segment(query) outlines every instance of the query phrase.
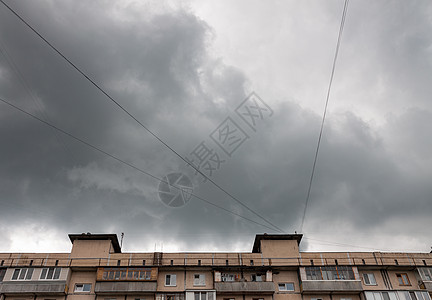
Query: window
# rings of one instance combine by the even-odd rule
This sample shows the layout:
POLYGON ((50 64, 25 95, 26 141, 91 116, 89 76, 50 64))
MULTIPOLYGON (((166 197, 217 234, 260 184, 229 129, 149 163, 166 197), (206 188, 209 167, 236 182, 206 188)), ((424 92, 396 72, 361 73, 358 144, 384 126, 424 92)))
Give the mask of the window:
POLYGON ((32 275, 34 270, 34 268, 23 268, 21 269, 15 269, 13 274, 12 276, 12 280, 31 280, 32 275))
POLYGON ((419 273, 422 280, 425 281, 432 281, 432 268, 426 268, 422 267, 424 268, 418 268, 419 273))
POLYGON ((253 266, 254 264, 254 260, 250 260, 250 265, 253 266))
MULTIPOLYGON (((392 291, 378 292, 364 291, 366 300, 412 300, 408 291, 392 291)), ((430 300, 429 296, 428 298, 422 299, 414 299, 417 300, 430 300)))
POLYGON ((194 286, 205 286, 205 274, 194 274, 194 286))
POLYGON ((198 266, 201 266, 201 260, 198 260, 198 266))
POLYGON ((3 281, 6 271, 6 269, 0 269, 0 282, 3 281))
POLYGON ((324 300, 321 298, 311 298, 311 300, 324 300))
POLYGON ((291 283, 280 283, 278 284, 279 290, 280 291, 294 291, 294 283, 290 282, 291 283))
POLYGON ((352 300, 352 298, 340 298, 340 300, 352 300))
POLYGON ((144 298, 135 298, 135 300, 147 300, 144 298))
POLYGON ((116 298, 104 298, 104 300, 116 300, 116 298))
POLYGON ((223 273, 222 272, 221 277, 222 282, 231 282, 236 281, 240 279, 240 275, 237 274, 223 273))
POLYGON ((61 268, 57 268, 51 267, 53 268, 43 268, 41 272, 40 279, 43 280, 54 280, 59 279, 61 270, 61 268))
POLYGON ((256 282, 262 282, 263 280, 264 277, 265 279, 264 275, 258 274, 252 274, 251 277, 251 281, 256 282))
POLYGON ((207 292, 194 292, 194 300, 207 300, 207 292))
POLYGON ((382 292, 381 295, 382 293, 383 300, 390 300, 390 297, 388 292, 382 292))
POLYGON ((408 275, 406 273, 402 273, 400 274, 396 274, 397 280, 398 278, 399 285, 410 285, 410 280, 409 282, 408 275))
POLYGON ((355 280, 354 271, 353 273, 352 267, 348 266, 325 266, 321 267, 305 267, 307 278, 307 280, 355 280))
POLYGON ((104 281, 130 281, 134 280, 139 281, 144 281, 151 280, 152 276, 152 268, 100 268, 98 271, 97 280, 104 281))
POLYGON ((367 285, 377 285, 374 274, 372 273, 364 273, 363 276, 364 284, 367 285))
POLYGON ((86 284, 75 284, 75 287, 74 292, 90 292, 91 290, 91 286, 93 286, 89 283, 84 283, 86 284))
POLYGON ((165 286, 176 286, 176 275, 174 274, 167 274, 165 277, 165 286))

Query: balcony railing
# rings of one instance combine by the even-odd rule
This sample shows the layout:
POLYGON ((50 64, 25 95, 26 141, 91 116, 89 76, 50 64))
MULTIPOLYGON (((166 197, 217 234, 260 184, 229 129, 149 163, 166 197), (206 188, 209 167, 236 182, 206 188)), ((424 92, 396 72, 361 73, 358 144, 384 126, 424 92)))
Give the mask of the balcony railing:
POLYGON ((67 288, 66 281, 58 282, 60 281, 52 282, 38 282, 32 281, 30 282, 4 282, 0 284, 0 294, 33 294, 40 295, 38 294, 51 295, 65 295, 67 288))
POLYGON ((333 292, 354 293, 358 293, 363 290, 361 280, 303 280, 300 286, 301 292, 306 293, 320 293, 333 292))
POLYGON ((217 293, 249 293, 247 292, 256 293, 274 293, 275 291, 274 282, 215 282, 215 289, 217 293))
POLYGON ((114 294, 118 293, 123 294, 146 293, 151 293, 156 292, 156 286, 157 288, 156 282, 96 282, 95 289, 95 294, 114 294))

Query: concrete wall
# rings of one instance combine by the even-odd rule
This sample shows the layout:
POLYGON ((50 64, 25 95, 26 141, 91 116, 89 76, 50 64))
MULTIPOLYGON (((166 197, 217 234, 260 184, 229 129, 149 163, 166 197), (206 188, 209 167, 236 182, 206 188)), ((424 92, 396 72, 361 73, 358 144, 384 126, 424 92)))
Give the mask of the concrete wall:
POLYGON ((112 244, 110 240, 74 240, 71 252, 71 258, 108 258, 110 253, 112 250, 112 244))
POLYGON ((419 287, 414 271, 403 271, 403 269, 397 271, 393 270, 389 270, 388 273, 393 289, 402 290, 410 290, 419 289, 419 287), (396 274, 400 274, 405 272, 408 276, 410 283, 411 284, 407 286, 405 285, 400 285, 397 278, 396 274))
POLYGON ((197 289, 195 290, 210 289, 214 289, 213 281, 214 282, 213 276, 213 272, 210 270, 201 269, 197 269, 193 271, 187 271, 186 274, 186 289, 192 289, 190 290, 197 289), (194 286, 194 275, 196 274, 204 274, 205 276, 205 284, 204 286, 200 285, 196 286, 195 284, 194 286))
POLYGON ((185 290, 186 288, 185 275, 185 271, 180 271, 174 270, 172 271, 167 270, 163 271, 159 271, 158 276, 158 281, 157 279, 158 284, 157 289, 158 292, 181 292, 185 290), (168 274, 175 274, 176 276, 176 286, 165 286, 165 275, 167 275, 168 274))
POLYGON ((298 244, 296 240, 261 240, 261 252, 265 258, 286 258, 293 257, 295 258, 299 256, 299 251, 298 244))
POLYGON ((384 283, 384 281, 381 273, 380 270, 376 270, 364 269, 359 268, 359 275, 362 282, 363 289, 366 290, 386 290, 387 288, 384 283), (363 274, 365 274, 365 273, 374 275, 376 283, 376 285, 366 285, 365 283, 363 274))
POLYGON ((94 300, 95 295, 94 291, 96 279, 96 272, 95 270, 93 271, 78 271, 72 272, 71 277, 69 284, 69 287, 68 300, 94 300), (87 283, 91 284, 91 291, 89 292, 74 292, 75 285, 78 284, 87 284, 87 283))

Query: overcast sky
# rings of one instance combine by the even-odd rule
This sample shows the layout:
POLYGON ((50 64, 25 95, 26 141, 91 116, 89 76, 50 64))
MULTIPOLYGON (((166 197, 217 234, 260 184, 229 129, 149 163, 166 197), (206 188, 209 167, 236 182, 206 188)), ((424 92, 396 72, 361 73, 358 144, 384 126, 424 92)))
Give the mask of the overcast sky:
MULTIPOLYGON (((0 252, 70 252, 68 233, 125 233, 123 251, 251 251, 255 233, 274 232, 264 218, 287 233, 299 232, 323 113, 344 2, 340 0, 319 1, 196 0, 184 1, 5 1, 31 25, 149 129, 185 159, 193 159, 199 151, 211 150, 213 161, 221 162, 209 177, 245 205, 239 204, 201 176, 100 92, 49 47, 4 6, 0 4, 0 97, 142 170, 160 178, 171 173, 181 173, 191 180, 194 194, 224 209, 217 208, 193 196, 184 206, 173 208, 160 201, 159 181, 88 147, 0 102, 0 252), (253 103, 249 95, 254 92, 263 118, 242 115, 253 103), (229 145, 220 138, 226 128, 235 128, 237 136, 231 135, 229 145)), ((395 1, 350 0, 315 174, 303 230, 302 249, 306 251, 430 251, 432 220, 432 4, 428 1, 395 1)))

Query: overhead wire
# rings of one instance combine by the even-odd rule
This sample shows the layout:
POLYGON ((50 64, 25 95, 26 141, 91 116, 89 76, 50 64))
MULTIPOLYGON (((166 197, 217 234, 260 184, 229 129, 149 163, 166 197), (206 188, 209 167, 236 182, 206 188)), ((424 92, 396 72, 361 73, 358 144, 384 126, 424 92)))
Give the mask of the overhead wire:
POLYGON ((307 210, 312 186, 319 152, 325 122, 328 106, 332 84, 335 72, 336 64, 340 46, 341 42, 342 35, 345 23, 346 16, 349 0, 345 0, 342 15, 337 42, 332 68, 330 79, 327 92, 325 106, 321 123, 319 135, 315 153, 309 184, 306 198, 305 205, 301 221, 300 232, 302 232, 306 215, 307 210))
MULTIPOLYGON (((171 187, 180 191, 182 191, 181 188, 171 184, 165 180, 154 175, 112 154, 68 132, 33 114, 2 98, 0 98, 0 101, 19 111, 36 120, 77 141, 117 161, 128 166, 133 169, 150 177, 159 181, 167 184, 171 187)), ((205 199, 193 193, 189 193, 194 197, 208 204, 248 221, 253 223, 267 228, 273 230, 270 226, 255 221, 240 214, 236 213, 216 204, 205 199)))
POLYGON ((52 49, 59 55, 71 66, 78 72, 111 101, 138 124, 173 153, 183 161, 215 186, 221 191, 253 214, 272 226, 274 231, 275 229, 281 233, 285 231, 274 224, 258 213, 254 210, 249 207, 213 180, 206 175, 185 158, 180 155, 180 154, 140 121, 110 95, 97 83, 92 79, 85 73, 75 64, 69 59, 32 26, 25 20, 13 9, 2 0, 0 0, 1 3, 32 31, 41 39, 52 49))
MULTIPOLYGON (((36 107, 39 111, 42 117, 47 121, 52 123, 49 116, 40 100, 34 93, 30 87, 24 76, 14 61, 12 57, 8 52, 5 44, 0 37, 0 53, 2 53, 5 59, 10 66, 15 72, 28 94, 35 104, 36 107)), ((75 161, 77 161, 76 157, 66 143, 62 138, 57 131, 53 130, 54 134, 57 140, 63 147, 66 153, 75 161)))

